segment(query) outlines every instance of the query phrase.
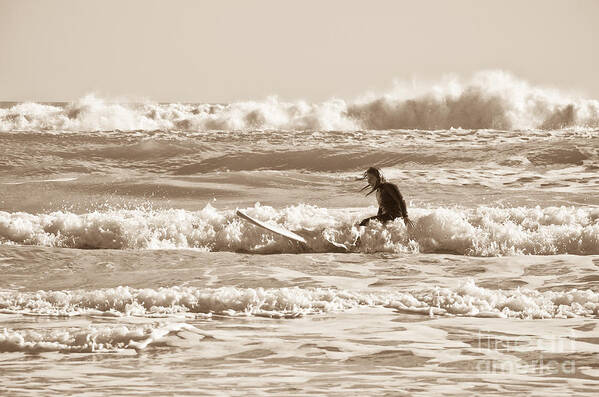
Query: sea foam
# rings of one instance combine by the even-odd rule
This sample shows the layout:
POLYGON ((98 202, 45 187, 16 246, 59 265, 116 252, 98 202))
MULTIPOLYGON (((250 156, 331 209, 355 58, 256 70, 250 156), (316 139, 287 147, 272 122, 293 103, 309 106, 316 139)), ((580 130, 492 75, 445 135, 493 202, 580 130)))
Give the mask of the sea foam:
POLYGON ((199 211, 192 212, 180 209, 159 210, 141 209, 118 209, 79 214, 64 211, 42 214, 0 212, 0 242, 4 244, 35 245, 53 247, 100 249, 175 249, 190 248, 212 251, 271 253, 329 252, 337 250, 328 240, 349 245, 355 252, 402 252, 449 253, 477 256, 578 254, 582 255, 599 254, 599 209, 584 207, 518 207, 512 208, 480 207, 473 209, 447 208, 412 208, 410 216, 416 227, 407 229, 402 220, 398 219, 385 225, 373 221, 367 228, 359 228, 356 224, 360 219, 377 211, 373 208, 359 210, 329 209, 303 204, 279 209, 258 204, 246 210, 248 214, 264 222, 296 231, 308 241, 307 247, 291 243, 285 238, 256 227, 238 218, 233 210, 220 211, 210 205, 199 211), (361 242, 356 246, 352 246, 359 236, 361 242))
POLYGON ((599 294, 591 290, 538 291, 524 288, 512 290, 494 290, 477 286, 474 281, 469 280, 454 288, 420 287, 405 291, 385 290, 359 291, 325 288, 242 288, 234 287, 206 288, 175 286, 171 287, 135 289, 129 286, 94 290, 38 291, 32 292, 0 291, 0 313, 54 316, 76 316, 83 315, 161 317, 189 314, 202 317, 216 315, 286 318, 350 310, 362 307, 384 306, 402 312, 430 315, 442 315, 476 317, 502 317, 534 319, 597 316, 599 308, 599 294))

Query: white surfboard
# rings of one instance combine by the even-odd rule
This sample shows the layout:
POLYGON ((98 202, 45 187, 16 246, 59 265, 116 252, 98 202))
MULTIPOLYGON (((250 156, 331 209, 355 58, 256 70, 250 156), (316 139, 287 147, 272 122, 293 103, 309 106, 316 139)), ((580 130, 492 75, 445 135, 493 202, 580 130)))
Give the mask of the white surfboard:
POLYGON ((286 229, 278 226, 274 226, 266 224, 251 217, 246 214, 240 210, 237 210, 236 213, 240 217, 256 226, 263 228, 276 234, 287 238, 293 241, 299 242, 305 244, 307 244, 306 240, 301 236, 286 229))

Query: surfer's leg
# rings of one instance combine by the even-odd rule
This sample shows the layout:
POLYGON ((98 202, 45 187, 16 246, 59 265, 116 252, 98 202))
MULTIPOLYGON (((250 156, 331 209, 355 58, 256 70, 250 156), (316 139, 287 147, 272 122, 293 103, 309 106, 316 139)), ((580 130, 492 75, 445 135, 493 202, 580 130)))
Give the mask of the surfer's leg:
POLYGON ((393 221, 396 217, 392 215, 388 214, 383 214, 376 217, 382 224, 385 224, 390 221, 393 221))
POLYGON ((372 220, 379 220, 379 217, 377 216, 374 216, 363 219, 360 223, 359 226, 365 226, 372 220))
POLYGON ((359 225, 360 226, 365 226, 372 220, 376 220, 383 224, 384 224, 395 219, 396 218, 392 215, 388 214, 383 214, 381 215, 373 216, 362 220, 359 225))

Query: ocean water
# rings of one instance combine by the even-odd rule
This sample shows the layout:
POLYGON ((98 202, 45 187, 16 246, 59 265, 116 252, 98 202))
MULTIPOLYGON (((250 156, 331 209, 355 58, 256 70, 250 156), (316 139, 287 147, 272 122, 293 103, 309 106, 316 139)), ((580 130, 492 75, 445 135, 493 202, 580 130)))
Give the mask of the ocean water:
POLYGON ((90 95, 72 103, 5 103, 0 109, 0 361, 1 395, 382 395, 505 395, 596 395, 599 378, 599 102, 536 87, 502 74, 486 73, 467 84, 432 87, 427 91, 370 96, 351 102, 335 99, 319 104, 268 100, 228 104, 164 104, 107 100, 90 95), (359 228, 358 221, 376 213, 375 199, 358 192, 365 182, 357 179, 368 166, 380 166, 388 179, 399 186, 416 227, 408 230, 401 220, 359 228), (305 247, 248 224, 234 214, 238 207, 257 219, 298 232, 308 240, 305 247), (361 245, 348 254, 328 242, 350 244, 360 236, 361 245))

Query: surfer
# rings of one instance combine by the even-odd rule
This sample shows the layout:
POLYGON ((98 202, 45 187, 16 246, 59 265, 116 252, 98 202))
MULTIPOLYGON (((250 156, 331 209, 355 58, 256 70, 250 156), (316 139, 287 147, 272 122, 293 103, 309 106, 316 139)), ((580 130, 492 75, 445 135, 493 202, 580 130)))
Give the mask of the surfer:
POLYGON ((370 192, 365 195, 367 196, 376 191, 376 196, 379 206, 377 215, 363 219, 358 226, 366 226, 372 220, 377 220, 384 224, 397 218, 401 217, 406 226, 414 227, 413 222, 409 219, 406 204, 398 188, 395 184, 386 181, 380 169, 373 167, 369 167, 364 173, 362 179, 366 179, 368 184, 359 191, 363 191, 368 188, 372 188, 370 192))

